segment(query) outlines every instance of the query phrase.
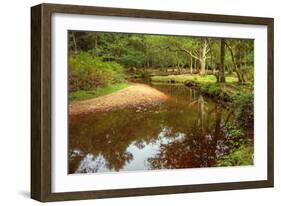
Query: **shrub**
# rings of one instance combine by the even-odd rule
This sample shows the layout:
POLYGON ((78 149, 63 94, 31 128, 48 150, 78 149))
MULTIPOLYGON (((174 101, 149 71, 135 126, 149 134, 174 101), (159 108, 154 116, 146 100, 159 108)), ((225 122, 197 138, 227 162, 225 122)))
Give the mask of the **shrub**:
POLYGON ((237 124, 233 123, 227 123, 227 124, 225 128, 227 133, 228 141, 227 139, 227 144, 228 148, 232 149, 236 149, 242 145, 242 144, 246 144, 248 141, 245 130, 237 126, 237 124))
POLYGON ((208 90, 208 93, 212 94, 210 95, 219 96, 222 92, 222 91, 220 87, 221 86, 215 85, 217 84, 214 84, 210 85, 210 86, 208 90))
POLYGON ((237 108, 236 112, 237 118, 237 122, 240 127, 245 129, 247 128, 251 128, 253 127, 254 115, 254 97, 253 93, 242 93, 240 94, 235 96, 233 100, 233 108, 237 108))
POLYGON ((102 61, 102 58, 94 57, 90 54, 86 52, 81 52, 78 54, 69 56, 68 69, 69 67, 69 89, 71 92, 81 90, 89 90, 105 86, 109 84, 119 83, 125 81, 125 75, 122 66, 115 62, 108 62, 102 61))
POLYGON ((241 145, 239 148, 232 151, 229 154, 222 157, 217 162, 217 166, 237 166, 248 165, 252 165, 253 163, 253 154, 254 150, 253 146, 245 145, 241 145))

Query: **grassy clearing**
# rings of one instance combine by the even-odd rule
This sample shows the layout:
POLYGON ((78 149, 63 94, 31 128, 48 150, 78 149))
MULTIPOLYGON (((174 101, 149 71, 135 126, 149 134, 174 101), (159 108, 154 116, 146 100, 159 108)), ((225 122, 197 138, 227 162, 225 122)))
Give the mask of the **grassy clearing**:
POLYGON ((111 84, 106 86, 107 87, 98 88, 94 90, 84 91, 86 90, 80 90, 75 92, 71 92, 69 96, 69 100, 72 101, 84 100, 93 98, 101 96, 115 92, 124 88, 128 87, 130 85, 127 83, 119 83, 115 84, 111 84))
MULTIPOLYGON (((216 77, 213 75, 204 75, 206 76, 194 75, 185 74, 183 75, 177 75, 159 76, 155 76, 151 77, 151 81, 156 82, 168 82, 183 83, 187 81, 193 81, 199 83, 216 83, 216 77)), ((238 78, 234 76, 226 76, 226 82, 229 83, 233 83, 238 82, 238 78)))

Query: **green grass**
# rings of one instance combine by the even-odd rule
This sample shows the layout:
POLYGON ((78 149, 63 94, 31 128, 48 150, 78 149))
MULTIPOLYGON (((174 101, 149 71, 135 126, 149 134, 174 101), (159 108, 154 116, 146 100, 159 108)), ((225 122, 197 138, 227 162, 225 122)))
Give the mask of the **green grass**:
POLYGON ((161 76, 157 76, 151 77, 151 81, 154 82, 169 83, 171 82, 183 84, 189 82, 193 85, 197 87, 202 93, 212 96, 224 101, 230 101, 232 97, 236 95, 240 92, 248 92, 250 91, 249 86, 251 85, 239 85, 238 82, 238 78, 234 76, 226 76, 226 83, 224 84, 218 84, 217 81, 216 77, 213 75, 206 75, 204 76, 196 74, 192 75, 188 74, 183 74, 185 75, 175 75, 161 76), (245 88, 244 91, 240 89, 245 88))
POLYGON ((115 84, 111 84, 106 86, 107 87, 97 88, 98 89, 88 91, 82 90, 70 93, 69 96, 69 100, 71 101, 84 100, 93 98, 101 96, 115 92, 124 88, 128 87, 130 85, 127 83, 119 83, 115 84))
MULTIPOLYGON (((159 76, 155 76, 151 77, 151 81, 158 82, 169 82, 173 81, 176 83, 183 83, 187 81, 193 81, 199 83, 216 83, 216 77, 213 75, 204 75, 206 76, 194 75, 185 74, 183 75, 177 75, 159 76)), ((227 83, 231 83, 238 82, 238 81, 237 77, 233 76, 226 76, 226 81, 227 83)))

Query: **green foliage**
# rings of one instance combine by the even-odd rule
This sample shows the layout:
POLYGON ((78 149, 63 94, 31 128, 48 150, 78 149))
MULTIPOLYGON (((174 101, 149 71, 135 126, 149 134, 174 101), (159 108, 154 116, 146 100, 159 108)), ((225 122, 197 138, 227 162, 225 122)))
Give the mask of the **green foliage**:
POLYGON ((229 135, 231 139, 235 139, 244 137, 245 135, 245 134, 242 129, 239 129, 235 124, 231 124, 229 122, 226 126, 226 128, 229 134, 227 135, 229 135))
POLYGON ((228 123, 225 128, 227 132, 228 140, 228 146, 231 150, 236 149, 242 145, 245 144, 247 144, 246 132, 244 128, 240 128, 237 124, 237 122, 235 123, 228 123))
MULTIPOLYGON (((126 67, 147 68, 154 68, 158 69, 169 68, 176 68, 182 70, 189 71, 191 66, 193 66, 193 72, 199 73, 200 55, 205 42, 207 45, 206 64, 207 74, 211 73, 215 74, 220 64, 220 39, 197 37, 186 37, 176 36, 154 35, 132 34, 119 33, 97 32, 69 31, 68 39, 69 51, 70 55, 76 54, 80 52, 88 52, 94 57, 99 59, 104 62, 113 61, 126 67), (192 59, 190 54, 193 54, 192 59)), ((234 59, 239 68, 247 80, 248 81, 253 81, 253 75, 254 45, 253 40, 227 39, 227 43, 232 49, 234 55, 234 59)), ((226 49, 225 54, 225 61, 226 73, 232 74, 234 70, 234 63, 229 49, 226 49)), ((179 72, 181 75, 182 71, 179 72)))
POLYGON ((236 108, 235 111, 235 112, 237 116, 237 122, 240 127, 245 128, 250 128, 253 126, 254 116, 254 95, 252 92, 246 93, 242 92, 244 93, 239 93, 239 94, 233 97, 232 105, 231 106, 232 108, 236 108))
POLYGON ((240 93, 232 97, 233 100, 231 104, 230 108, 234 108, 232 110, 234 116, 233 117, 234 120, 233 123, 228 123, 225 128, 227 132, 228 136, 228 146, 230 150, 229 154, 223 156, 217 161, 217 166, 230 166, 249 165, 253 165, 253 158, 254 148, 251 141, 247 138, 247 132, 253 129, 253 100, 253 94, 249 93, 240 93))
POLYGON ((212 96, 218 96, 220 95, 222 91, 220 85, 213 83, 214 84, 207 83, 209 84, 204 83, 206 84, 201 84, 200 87, 200 89, 203 93, 208 94, 212 96))
POLYGON ((140 77, 145 80, 148 80, 149 82, 149 78, 151 74, 148 70, 141 70, 139 73, 140 77))
POLYGON ((226 75, 226 82, 229 83, 237 83, 238 82, 238 78, 236 76, 232 75, 228 75, 227 77, 226 75))
POLYGON ((253 146, 245 145, 241 145, 240 147, 232 151, 227 155, 223 156, 222 158, 217 161, 217 166, 239 166, 252 165, 253 163, 253 156, 254 150, 253 146))
POLYGON ((183 83, 190 78, 190 75, 169 75, 167 76, 153 76, 151 77, 151 81, 156 82, 168 82, 183 83))
POLYGON ((83 100, 92 98, 96 97, 101 96, 112 93, 127 87, 130 84, 126 83, 118 83, 116 84, 110 84, 105 87, 101 88, 98 88, 94 90, 87 91, 83 90, 75 91, 77 92, 71 92, 69 95, 69 97, 70 101, 77 100, 83 100))
POLYGON ((142 52, 131 49, 128 49, 127 53, 123 56, 120 59, 120 64, 121 62, 124 66, 129 67, 142 67, 143 65, 143 64, 145 57, 142 52))
POLYGON ((105 62, 101 60, 101 59, 97 57, 93 57, 92 55, 87 52, 81 52, 76 55, 69 55, 69 87, 70 91, 86 90, 90 90, 96 88, 106 86, 107 84, 111 84, 123 82, 125 79, 125 75, 122 66, 115 62, 105 62))

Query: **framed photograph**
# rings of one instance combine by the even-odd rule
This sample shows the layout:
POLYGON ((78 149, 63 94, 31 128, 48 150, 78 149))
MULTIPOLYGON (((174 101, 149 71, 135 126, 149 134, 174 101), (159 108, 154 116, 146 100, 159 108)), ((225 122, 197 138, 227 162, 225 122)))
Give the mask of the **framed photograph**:
POLYGON ((274 177, 273 156, 274 152, 273 133, 273 29, 274 23, 273 18, 251 17, 159 11, 49 4, 41 4, 31 8, 31 118, 31 197, 42 202, 53 201, 132 196, 258 188, 273 187, 274 177))

